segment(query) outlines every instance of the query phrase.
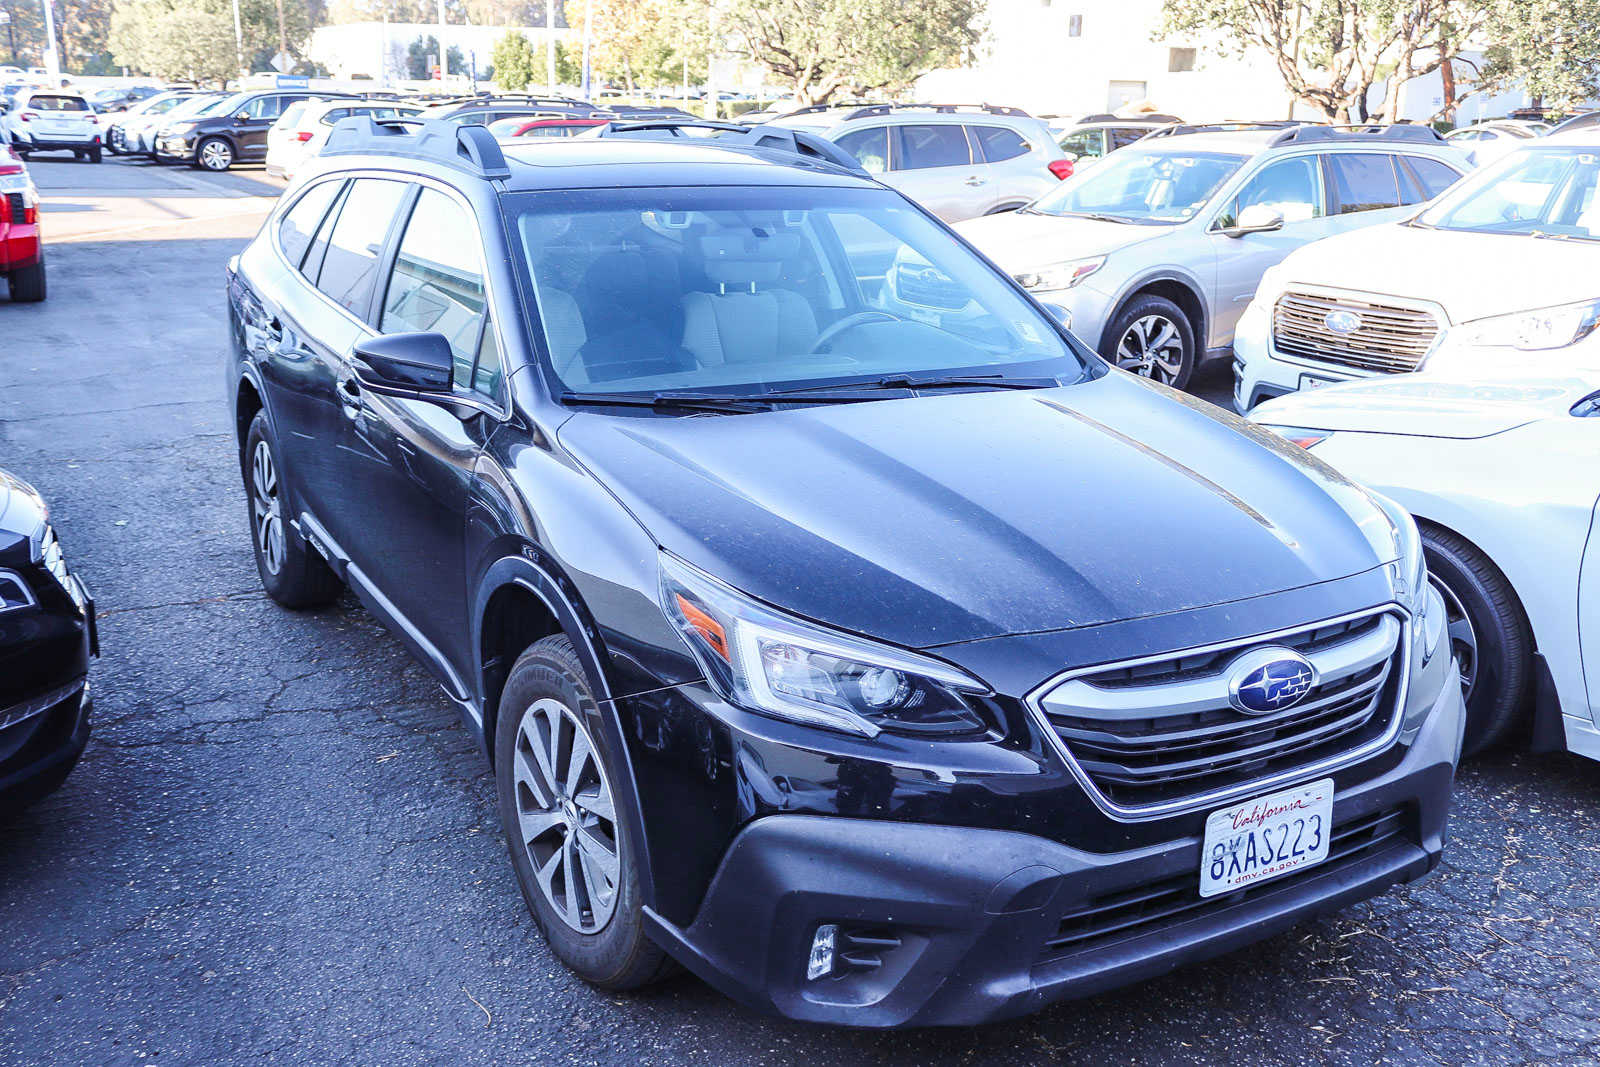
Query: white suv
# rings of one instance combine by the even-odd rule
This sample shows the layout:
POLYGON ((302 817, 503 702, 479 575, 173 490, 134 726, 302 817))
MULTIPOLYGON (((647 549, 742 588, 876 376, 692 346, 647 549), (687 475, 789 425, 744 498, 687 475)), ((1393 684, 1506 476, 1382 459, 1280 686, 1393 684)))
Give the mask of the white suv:
POLYGON ((1230 351, 1236 326, 1263 273, 1297 248, 1324 237, 1398 218, 1458 179, 1467 166, 1431 129, 1415 126, 1342 128, 1264 123, 1252 130, 1233 122, 1221 128, 1170 126, 1124 148, 1021 211, 1000 218, 972 220, 957 229, 1040 299, 1065 309, 1074 333, 1119 367, 1181 389, 1203 359, 1230 351))
POLYGON ((904 105, 878 104, 847 111, 839 121, 820 129, 815 122, 828 114, 803 111, 768 124, 809 129, 835 143, 855 157, 866 171, 949 222, 1014 210, 1053 190, 1073 169, 1044 122, 1016 108, 987 105, 904 105))
POLYGON ((1600 313, 1595 277, 1600 265, 1600 128, 1542 137, 1475 174, 1412 218, 1318 243, 1295 253, 1266 275, 1239 328, 1235 344, 1235 405, 1243 412, 1265 399, 1329 383, 1415 371, 1427 364, 1497 363, 1505 369, 1534 371, 1579 359, 1592 362, 1600 313))
POLYGON ((17 155, 25 160, 35 151, 69 151, 79 159, 99 164, 102 157, 101 132, 93 108, 83 96, 68 90, 34 90, 19 93, 12 108, 0 118, 17 155))

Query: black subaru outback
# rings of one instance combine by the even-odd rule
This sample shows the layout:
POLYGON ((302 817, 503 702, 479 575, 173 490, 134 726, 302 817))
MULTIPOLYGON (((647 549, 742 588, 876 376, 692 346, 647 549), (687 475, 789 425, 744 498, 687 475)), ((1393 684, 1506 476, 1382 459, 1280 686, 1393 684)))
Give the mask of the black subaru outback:
POLYGON ((1011 280, 929 215, 805 132, 651 123, 605 126, 597 137, 500 145, 478 125, 386 125, 355 118, 336 127, 323 156, 229 269, 233 402, 255 554, 267 592, 287 608, 312 608, 349 587, 432 670, 492 759, 512 862, 528 905, 558 955, 587 980, 615 990, 646 984, 675 960, 734 997, 793 1017, 864 1026, 980 1022, 1125 983, 1249 943, 1428 871, 1439 859, 1462 727, 1461 693, 1411 518, 1294 448, 1213 407, 1109 368, 1011 280))

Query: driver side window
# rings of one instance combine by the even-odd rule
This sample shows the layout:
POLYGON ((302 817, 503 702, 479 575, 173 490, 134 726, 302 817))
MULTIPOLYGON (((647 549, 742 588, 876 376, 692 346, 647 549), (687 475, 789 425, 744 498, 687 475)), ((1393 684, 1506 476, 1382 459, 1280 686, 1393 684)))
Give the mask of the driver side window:
POLYGON ((1319 171, 1314 157, 1305 156, 1282 160, 1269 164, 1251 178, 1217 218, 1218 228, 1226 228, 1236 225, 1241 212, 1250 206, 1263 205, 1279 213, 1287 225, 1325 216, 1319 171))

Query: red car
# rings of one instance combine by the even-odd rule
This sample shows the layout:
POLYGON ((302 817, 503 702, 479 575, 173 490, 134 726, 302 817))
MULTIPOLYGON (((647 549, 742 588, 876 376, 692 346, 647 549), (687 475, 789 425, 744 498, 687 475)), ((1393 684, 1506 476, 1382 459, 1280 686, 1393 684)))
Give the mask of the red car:
POLYGON ((498 137, 520 137, 563 138, 576 136, 590 129, 607 124, 608 119, 531 116, 517 116, 493 122, 489 128, 498 137))
POLYGON ((9 147, 0 143, 0 276, 7 278, 11 300, 15 302, 38 302, 46 297, 46 278, 38 211, 38 195, 25 166, 9 147))

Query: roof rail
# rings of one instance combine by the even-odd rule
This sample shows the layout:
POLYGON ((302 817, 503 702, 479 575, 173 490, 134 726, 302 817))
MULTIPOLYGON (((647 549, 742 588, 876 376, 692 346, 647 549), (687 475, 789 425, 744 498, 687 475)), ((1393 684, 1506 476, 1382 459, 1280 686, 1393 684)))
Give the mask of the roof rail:
POLYGON ((784 127, 746 126, 735 123, 701 119, 681 120, 668 118, 655 120, 610 122, 580 136, 592 138, 623 138, 665 140, 687 137, 686 130, 701 129, 711 131, 712 135, 702 139, 706 146, 739 150, 772 151, 811 161, 821 161, 855 174, 866 173, 857 159, 830 141, 811 133, 784 127))
POLYGON ((1296 120, 1239 120, 1200 124, 1194 123, 1175 123, 1157 128, 1143 139, 1151 139, 1205 133, 1247 132, 1294 129, 1302 125, 1296 120))
POLYGON ((833 111, 874 107, 891 107, 895 105, 887 102, 858 102, 850 104, 814 104, 784 112, 779 116, 784 118, 810 114, 817 114, 833 111))
POLYGON ((1304 125, 1286 130, 1272 141, 1272 147, 1290 144, 1325 142, 1345 140, 1373 140, 1433 144, 1443 143, 1443 138, 1430 126, 1406 123, 1389 125, 1370 123, 1355 125, 1304 125))
POLYGON ((898 110, 922 110, 945 114, 949 114, 967 111, 1014 117, 1032 118, 1030 114, 1023 109, 989 104, 955 104, 913 103, 911 104, 878 104, 865 106, 845 116, 844 121, 850 121, 863 118, 884 116, 898 110))
POLYGON ((363 115, 341 119, 329 133, 322 155, 355 154, 384 155, 429 161, 454 167, 489 180, 502 180, 510 177, 510 171, 498 142, 483 125, 458 123, 445 119, 376 119, 363 115))

